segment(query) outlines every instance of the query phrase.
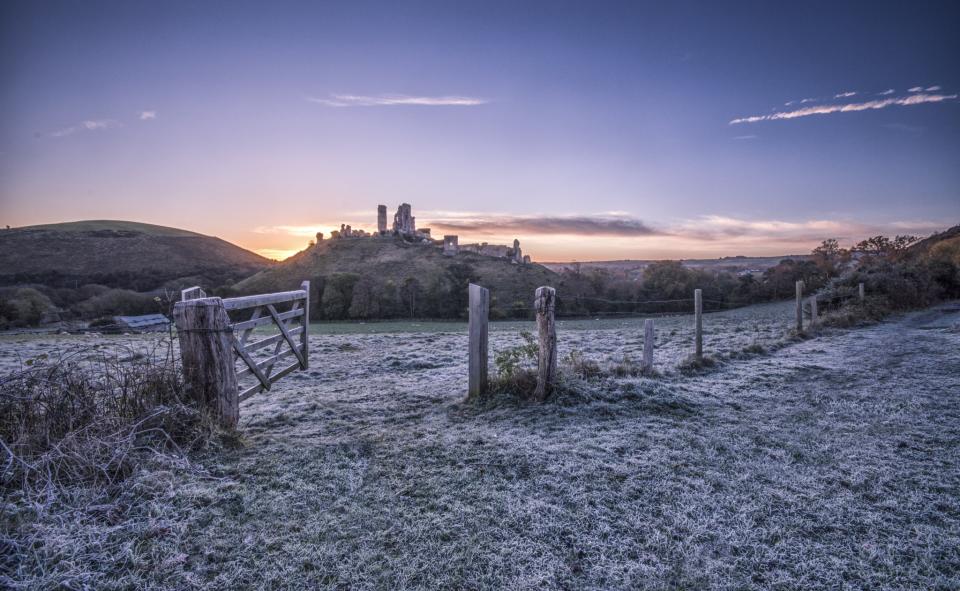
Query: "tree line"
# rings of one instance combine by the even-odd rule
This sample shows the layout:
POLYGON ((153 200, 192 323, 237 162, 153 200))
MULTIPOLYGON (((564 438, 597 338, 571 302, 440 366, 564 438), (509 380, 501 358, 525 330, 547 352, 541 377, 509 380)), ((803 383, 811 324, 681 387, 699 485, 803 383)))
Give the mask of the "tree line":
MULTIPOLYGON (((841 248, 836 239, 825 240, 805 258, 788 258, 758 274, 690 268, 675 260, 648 264, 639 280, 624 278, 603 269, 567 269, 557 275, 553 287, 558 289, 557 314, 563 316, 629 315, 690 312, 694 289, 703 289, 704 309, 710 311, 791 298, 797 280, 803 280, 807 293, 818 290, 841 298, 860 281, 868 282, 871 293, 886 294, 892 308, 902 309, 912 302, 926 302, 960 292, 960 235, 937 243, 922 256, 909 256, 916 236, 870 237, 849 249, 841 248)), ((466 319, 468 306, 467 284, 478 281, 475 269, 466 262, 449 265, 442 274, 396 280, 352 273, 338 273, 312 278, 312 320, 433 319, 466 319)), ((142 314, 168 311, 177 293, 144 293, 92 284, 71 288, 38 285, 0 288, 0 328, 34 325, 58 319, 88 320, 122 314, 142 314)), ((491 319, 530 318, 532 293, 499 293, 496 285, 491 286, 491 319)), ((234 293, 230 287, 209 290, 226 298, 234 293)))

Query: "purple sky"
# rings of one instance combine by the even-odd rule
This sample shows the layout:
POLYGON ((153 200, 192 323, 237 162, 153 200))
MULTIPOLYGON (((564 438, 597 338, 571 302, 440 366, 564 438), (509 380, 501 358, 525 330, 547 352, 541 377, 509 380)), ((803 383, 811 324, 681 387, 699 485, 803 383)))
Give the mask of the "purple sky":
POLYGON ((0 8, 0 223, 13 226, 84 219, 126 219, 175 226, 215 235, 275 257, 300 249, 317 230, 328 231, 342 222, 373 229, 377 204, 412 203, 419 225, 461 235, 461 241, 508 241, 517 236, 535 260, 684 257, 803 252, 829 236, 848 242, 872 233, 928 233, 960 222, 960 5, 953 3, 591 3, 441 2, 437 3, 4 2, 0 8))

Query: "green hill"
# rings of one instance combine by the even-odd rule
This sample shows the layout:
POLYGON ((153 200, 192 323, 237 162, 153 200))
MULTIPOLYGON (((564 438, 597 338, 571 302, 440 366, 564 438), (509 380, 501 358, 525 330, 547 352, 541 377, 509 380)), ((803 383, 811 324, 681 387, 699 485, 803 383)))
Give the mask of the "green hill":
POLYGON ((231 283, 270 266, 273 262, 221 239, 174 228, 125 221, 93 220, 22 227, 0 231, 0 285, 37 284, 53 287, 74 287, 86 284, 96 284, 142 291, 193 283, 215 286, 231 283))
POLYGON ((430 244, 410 243, 394 237, 327 240, 241 282, 234 287, 242 294, 296 289, 304 278, 312 282, 313 317, 326 319, 409 317, 455 318, 465 316, 467 307, 467 283, 474 282, 491 289, 491 317, 524 316, 530 310, 534 291, 538 286, 548 285, 560 288, 564 282, 560 275, 538 264, 515 265, 506 259, 461 252, 454 256, 445 256, 439 247, 430 244))

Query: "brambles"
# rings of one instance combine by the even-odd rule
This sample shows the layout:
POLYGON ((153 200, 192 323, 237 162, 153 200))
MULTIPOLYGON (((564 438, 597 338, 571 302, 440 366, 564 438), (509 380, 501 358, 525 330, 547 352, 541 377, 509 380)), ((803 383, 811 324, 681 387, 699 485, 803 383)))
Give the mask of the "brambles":
POLYGON ((131 474, 144 454, 180 453, 182 447, 192 447, 205 440, 209 433, 204 414, 185 403, 182 383, 170 351, 151 358, 138 351, 122 350, 110 355, 101 353, 92 359, 82 357, 81 353, 50 359, 45 354, 25 361, 26 369, 4 378, 0 386, 0 434, 6 466, 2 475, 2 488, 28 498, 73 486, 101 487, 115 484, 131 474))

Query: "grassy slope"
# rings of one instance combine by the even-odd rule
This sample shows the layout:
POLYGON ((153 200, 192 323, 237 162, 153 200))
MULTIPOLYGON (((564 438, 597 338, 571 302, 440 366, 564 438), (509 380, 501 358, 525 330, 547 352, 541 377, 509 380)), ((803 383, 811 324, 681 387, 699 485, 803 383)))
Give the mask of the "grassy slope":
POLYGON ((236 287, 243 292, 250 293, 295 289, 304 280, 337 273, 354 273, 372 276, 384 281, 392 280, 399 284, 408 278, 415 278, 425 286, 443 275, 452 263, 468 264, 474 269, 476 282, 490 289, 494 304, 507 305, 519 302, 527 306, 532 300, 534 291, 538 286, 548 285, 560 288, 564 285, 559 275, 538 264, 515 265, 504 259, 463 252, 453 257, 443 255, 440 248, 432 245, 410 244, 390 237, 337 240, 327 240, 241 282, 236 287))
MULTIPOLYGON (((832 331, 766 355, 734 360, 707 374, 596 382, 584 398, 560 404, 508 406, 482 412, 464 405, 466 335, 314 335, 310 372, 298 372, 242 405, 242 444, 198 457, 193 470, 163 468, 138 470, 111 511, 77 500, 77 511, 45 512, 16 531, 16 536, 35 535, 46 544, 30 547, 14 580, 26 588, 47 588, 70 578, 96 588, 605 589, 953 589, 958 585, 960 533, 960 417, 955 397, 960 371, 960 336, 957 311, 923 311, 857 331, 832 331)), ((598 330, 592 341, 629 340, 631 335, 598 330)), ((746 309, 707 316, 711 328, 721 318, 750 311, 746 309)))
POLYGON ((197 233, 182 229, 137 222, 118 220, 86 220, 82 221, 35 225, 16 228, 14 230, 49 230, 63 232, 124 231, 136 232, 154 236, 204 236, 197 233))
POLYGON ((105 283, 113 286, 149 289, 176 278, 198 276, 220 281, 228 277, 239 279, 270 265, 271 261, 221 239, 173 228, 131 222, 98 220, 26 227, 0 231, 0 283, 22 282, 55 283, 72 286, 76 283, 105 283))

